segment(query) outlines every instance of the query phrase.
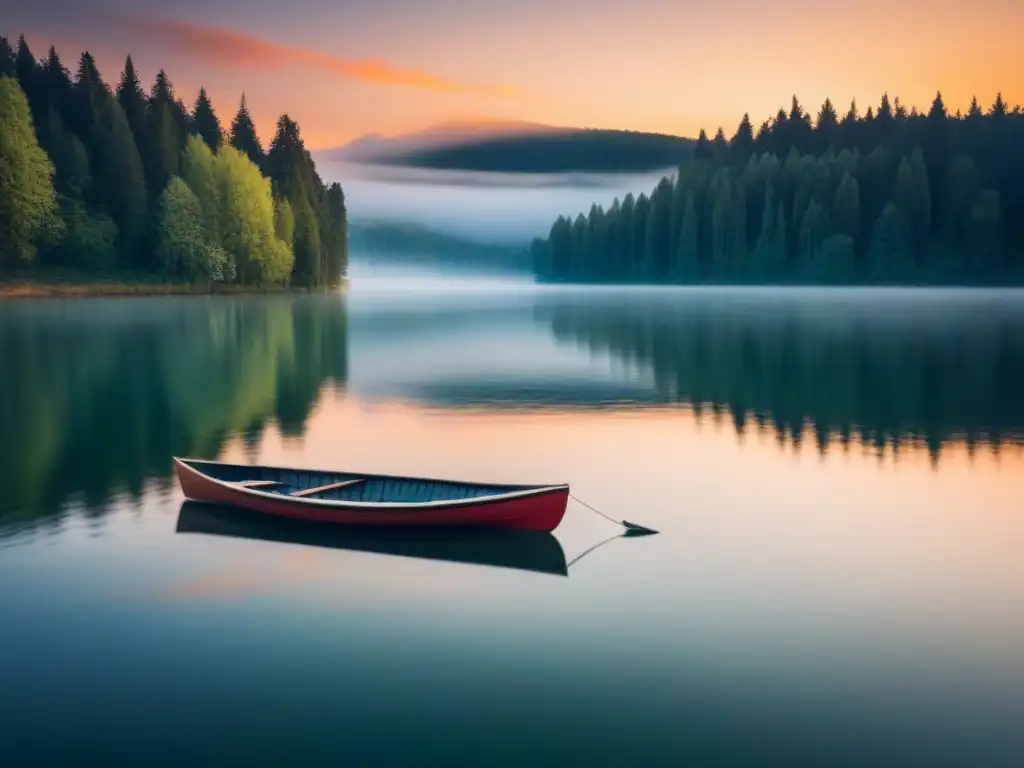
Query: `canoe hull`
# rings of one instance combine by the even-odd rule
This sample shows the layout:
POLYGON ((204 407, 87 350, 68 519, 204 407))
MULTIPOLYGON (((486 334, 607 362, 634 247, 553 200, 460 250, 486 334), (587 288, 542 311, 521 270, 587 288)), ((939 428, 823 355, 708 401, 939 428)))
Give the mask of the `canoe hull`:
POLYGON ((369 508, 365 505, 349 505, 344 502, 312 503, 308 500, 259 492, 217 481, 178 459, 174 467, 185 497, 194 501, 239 507, 278 517, 359 526, 481 526, 523 530, 552 531, 559 525, 565 513, 569 496, 569 486, 554 486, 539 492, 507 499, 482 499, 428 507, 412 504, 406 506, 390 504, 385 508, 369 508))

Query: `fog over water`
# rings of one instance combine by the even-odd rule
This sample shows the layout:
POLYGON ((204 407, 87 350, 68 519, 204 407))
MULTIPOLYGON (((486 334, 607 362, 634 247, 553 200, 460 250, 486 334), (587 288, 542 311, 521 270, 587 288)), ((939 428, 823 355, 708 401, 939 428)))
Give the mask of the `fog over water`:
POLYGON ((317 168, 327 184, 338 180, 344 188, 350 219, 354 222, 379 219, 417 222, 448 233, 488 242, 521 242, 547 233, 557 216, 586 212, 595 201, 607 208, 616 196, 622 198, 628 193, 649 193, 661 177, 675 172, 672 168, 637 174, 506 174, 375 166, 340 162, 316 156, 317 168))

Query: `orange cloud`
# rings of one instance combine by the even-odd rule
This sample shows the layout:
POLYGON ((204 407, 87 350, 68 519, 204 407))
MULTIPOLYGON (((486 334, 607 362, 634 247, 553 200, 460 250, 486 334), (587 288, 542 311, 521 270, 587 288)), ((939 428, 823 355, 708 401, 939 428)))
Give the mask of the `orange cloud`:
POLYGON ((517 86, 505 84, 478 84, 459 82, 419 70, 395 67, 385 62, 370 60, 347 59, 299 47, 279 44, 224 28, 205 26, 187 22, 130 17, 119 22, 138 39, 169 46, 214 66, 252 69, 302 65, 311 66, 332 75, 381 85, 413 87, 428 90, 469 94, 514 97, 522 94, 517 86))

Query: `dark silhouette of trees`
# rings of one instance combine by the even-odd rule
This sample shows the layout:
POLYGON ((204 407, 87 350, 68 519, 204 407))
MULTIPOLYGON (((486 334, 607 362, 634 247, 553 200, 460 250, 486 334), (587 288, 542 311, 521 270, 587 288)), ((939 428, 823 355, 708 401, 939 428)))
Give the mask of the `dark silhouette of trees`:
POLYGON ((246 97, 244 92, 241 97, 239 107, 232 123, 229 139, 231 145, 245 154, 258 167, 262 166, 264 159, 264 152, 247 105, 246 97))
POLYGON ((199 94, 195 103, 193 110, 190 128, 190 132, 201 137, 212 150, 216 151, 223 139, 223 131, 212 104, 204 88, 200 88, 199 94))
POLYGON ((750 116, 745 114, 728 146, 721 129, 712 141, 702 129, 695 144, 693 161, 680 166, 675 179, 663 178, 653 194, 600 209, 600 228, 586 215, 578 226, 591 234, 587 240, 566 239, 560 224, 534 252, 545 254, 538 267, 539 279, 559 281, 701 283, 830 283, 999 284, 1024 282, 1024 115, 1019 107, 1011 109, 999 93, 986 111, 975 98, 963 116, 952 116, 939 92, 924 115, 886 94, 862 114, 853 101, 842 117, 828 98, 812 120, 794 95, 789 110, 781 109, 754 133, 750 116))
POLYGON ((17 154, 11 153, 12 164, 37 169, 18 181, 33 194, 31 210, 46 214, 19 213, 19 223, 17 253, 34 255, 33 265, 67 267, 85 271, 118 269, 165 279, 243 284, 290 283, 310 287, 336 284, 347 270, 347 213, 341 185, 325 186, 301 140, 297 123, 283 115, 270 157, 265 157, 243 95, 229 138, 232 155, 221 159, 225 136, 207 92, 201 88, 190 114, 175 93, 168 75, 161 69, 147 96, 129 55, 115 92, 104 82, 90 53, 83 52, 73 80, 52 46, 45 59, 37 61, 22 36, 15 47, 0 36, 0 76, 11 78, 5 92, 12 105, 28 104, 24 115, 13 105, 10 114, 17 115, 17 154), (185 146, 191 135, 207 155, 185 146), (44 163, 23 160, 42 152, 44 163))
POLYGON ((126 59, 120 83, 116 92, 118 100, 124 112, 137 146, 141 146, 144 140, 146 128, 146 96, 130 55, 126 59))

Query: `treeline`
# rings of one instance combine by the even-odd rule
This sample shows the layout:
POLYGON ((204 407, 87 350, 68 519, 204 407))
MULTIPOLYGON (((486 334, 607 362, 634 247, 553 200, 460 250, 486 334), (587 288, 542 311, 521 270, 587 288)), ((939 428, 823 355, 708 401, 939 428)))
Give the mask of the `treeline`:
POLYGON ((692 139, 662 134, 602 129, 553 129, 549 132, 516 136, 487 137, 457 145, 414 150, 383 160, 387 163, 428 168, 513 173, 616 172, 644 171, 672 166, 688 159, 695 147, 692 139))
POLYGON ((243 95, 230 129, 224 130, 204 88, 188 110, 162 69, 147 94, 129 55, 116 90, 104 82, 90 53, 82 53, 73 79, 52 46, 46 59, 37 60, 22 36, 15 49, 0 36, 0 118, 4 127, 0 148, 0 271, 30 266, 71 268, 87 272, 131 271, 171 280, 260 286, 288 284, 310 287, 337 284, 347 269, 347 214, 341 185, 324 185, 301 138, 297 122, 282 114, 269 148, 264 151, 243 95))
POLYGON ((547 281, 674 283, 1003 283, 1024 281, 1024 117, 1019 106, 1010 111, 1000 94, 986 111, 974 99, 967 114, 950 115, 939 93, 925 115, 883 95, 880 105, 860 115, 855 101, 842 117, 827 99, 814 120, 794 97, 789 112, 782 109, 755 132, 747 114, 730 140, 721 128, 711 140, 702 129, 691 162, 680 166, 675 178, 662 178, 652 193, 616 199, 607 210, 595 204, 587 215, 558 218, 546 239, 535 239, 532 249, 537 276, 547 281))

